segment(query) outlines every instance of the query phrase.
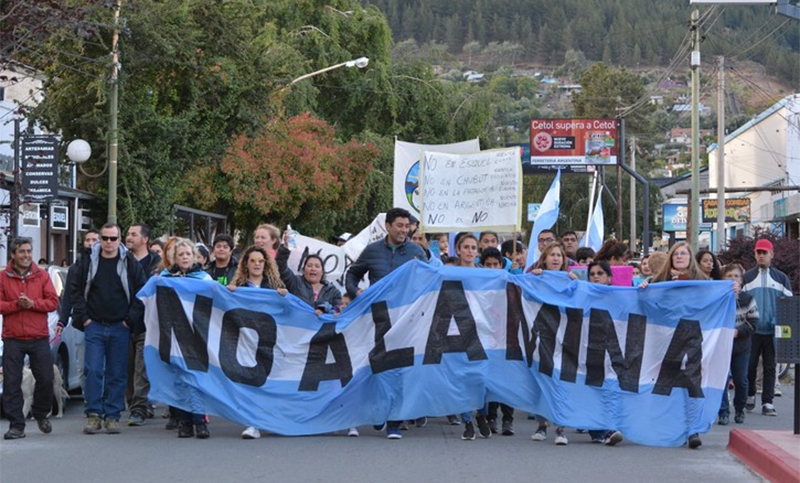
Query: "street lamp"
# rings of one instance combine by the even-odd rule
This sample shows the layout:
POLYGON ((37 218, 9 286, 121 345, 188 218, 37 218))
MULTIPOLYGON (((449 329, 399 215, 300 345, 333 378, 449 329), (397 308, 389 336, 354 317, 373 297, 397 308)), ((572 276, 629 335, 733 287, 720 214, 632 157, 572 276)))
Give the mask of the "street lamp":
POLYGON ((314 76, 333 70, 343 67, 347 67, 349 68, 356 67, 363 70, 368 64, 370 60, 366 57, 361 57, 356 59, 331 66, 301 76, 291 81, 285 88, 287 88, 301 81, 314 76))
POLYGON ((91 147, 88 142, 82 139, 75 139, 68 144, 66 154, 70 161, 79 164, 86 162, 91 157, 91 147))

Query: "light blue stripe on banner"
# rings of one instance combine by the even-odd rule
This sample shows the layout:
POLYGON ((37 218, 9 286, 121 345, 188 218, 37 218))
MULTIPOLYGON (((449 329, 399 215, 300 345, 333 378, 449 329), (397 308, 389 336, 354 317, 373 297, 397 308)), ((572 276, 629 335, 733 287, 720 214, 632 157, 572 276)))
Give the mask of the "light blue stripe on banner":
POLYGON ((721 390, 704 388, 705 398, 689 398, 684 389, 675 389, 670 397, 650 394, 653 386, 641 386, 638 394, 621 391, 614 380, 607 380, 602 388, 584 386, 584 378, 579 375, 576 383, 559 381, 560 372, 555 370, 552 378, 539 373, 537 363, 530 368, 522 362, 505 360, 505 351, 489 351, 487 360, 470 362, 463 353, 445 354, 440 365, 422 365, 422 356, 415 357, 415 366, 373 375, 368 367, 358 371, 342 391, 339 381, 324 381, 316 392, 298 392, 299 381, 267 381, 260 389, 230 382, 220 369, 212 366, 207 373, 187 371, 181 358, 173 358, 170 365, 160 361, 156 348, 145 346, 145 357, 151 384, 151 399, 167 403, 193 412, 217 415, 245 426, 253 426, 283 435, 301 435, 325 433, 356 426, 427 416, 441 416, 475 410, 489 401, 502 402, 525 411, 543 415, 556 424, 587 429, 620 429, 629 441, 656 446, 678 446, 684 443, 688 434, 708 432, 714 422, 721 400, 721 390))

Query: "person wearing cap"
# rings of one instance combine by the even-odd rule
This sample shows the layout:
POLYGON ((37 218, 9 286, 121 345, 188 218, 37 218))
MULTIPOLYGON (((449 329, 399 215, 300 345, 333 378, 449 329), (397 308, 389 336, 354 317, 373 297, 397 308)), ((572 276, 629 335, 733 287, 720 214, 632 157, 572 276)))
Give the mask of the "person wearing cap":
POLYGON ((776 378, 776 356, 774 336, 777 308, 777 300, 782 297, 791 297, 792 293, 790 281, 787 275, 771 265, 774 254, 773 245, 768 239, 761 238, 757 241, 755 247, 755 255, 757 266, 745 273, 743 279, 743 289, 755 299, 760 316, 759 321, 751 338, 752 342, 748 372, 748 397, 746 408, 749 412, 755 409, 756 389, 755 382, 759 358, 763 358, 763 379, 761 400, 762 404, 762 414, 768 416, 777 416, 773 403, 776 378))
POLYGON ((341 246, 345 244, 352 236, 350 232, 346 232, 344 233, 343 233, 335 239, 336 245, 337 246, 341 246))

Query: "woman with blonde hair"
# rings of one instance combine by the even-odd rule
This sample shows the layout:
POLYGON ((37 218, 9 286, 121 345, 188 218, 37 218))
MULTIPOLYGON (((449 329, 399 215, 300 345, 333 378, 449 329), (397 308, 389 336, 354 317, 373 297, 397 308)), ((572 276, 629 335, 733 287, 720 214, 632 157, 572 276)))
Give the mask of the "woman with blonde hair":
MULTIPOLYGON (((692 252, 690 245, 686 242, 678 242, 667 252, 667 260, 665 264, 652 278, 652 282, 644 281, 638 287, 645 288, 651 283, 655 283, 668 281, 689 280, 709 280, 700 268, 692 252)), ((702 442, 698 433, 694 433, 688 436, 687 444, 690 449, 695 449, 701 446, 702 442)))
MULTIPOLYGON (((169 249, 165 251, 165 260, 169 259, 170 267, 161 271, 160 277, 183 277, 201 281, 213 281, 196 260, 198 250, 191 240, 184 238, 171 238, 169 249)), ((194 436, 200 439, 208 439, 210 435, 204 413, 194 413, 178 408, 170 407, 170 414, 178 423, 178 438, 188 438, 194 436)))
MULTIPOLYGON (((576 280, 577 276, 568 270, 568 258, 564 246, 559 242, 555 242, 546 246, 542 252, 537 262, 529 272, 535 275, 541 275, 544 270, 568 272, 571 279, 576 280)), ((547 438, 547 430, 548 420, 543 417, 537 415, 536 418, 538 425, 537 429, 531 437, 532 441, 545 441, 547 438)), ((568 440, 564 433, 564 426, 555 426, 555 437, 554 441, 556 445, 568 445, 568 440)))
MULTIPOLYGON (((288 293, 280 277, 277 265, 266 249, 256 246, 251 246, 245 251, 240 260, 238 268, 232 284, 227 287, 231 290, 235 290, 240 287, 271 289, 276 290, 282 297, 288 293)), ((260 430, 250 425, 242 433, 241 438, 246 439, 258 439, 261 435, 260 430)))
POLYGON ((681 280, 707 280, 708 278, 700 268, 692 254, 691 248, 687 242, 678 242, 667 252, 667 262, 658 272, 654 273, 652 283, 658 282, 681 280))
POLYGON ((239 262, 236 274, 232 283, 233 287, 253 287, 277 290, 282 296, 287 293, 285 286, 280 277, 278 266, 265 248, 259 247, 254 245, 246 249, 239 262))
POLYGON ((254 246, 265 249, 274 260, 277 250, 280 245, 281 235, 281 230, 275 226, 270 224, 261 224, 256 229, 254 233, 254 246))

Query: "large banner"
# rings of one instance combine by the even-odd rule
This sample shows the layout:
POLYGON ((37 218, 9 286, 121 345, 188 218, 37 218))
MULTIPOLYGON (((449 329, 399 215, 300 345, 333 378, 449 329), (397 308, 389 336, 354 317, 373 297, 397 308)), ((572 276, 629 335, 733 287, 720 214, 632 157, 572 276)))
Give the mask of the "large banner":
POLYGON ((395 153, 393 183, 393 201, 394 207, 403 208, 419 219, 421 211, 421 197, 419 189, 420 161, 423 151, 427 150, 451 153, 467 153, 480 151, 479 138, 456 143, 439 145, 430 145, 411 143, 398 140, 395 141, 395 153))
POLYGON ((144 352, 153 400, 285 435, 317 434, 386 421, 455 414, 480 408, 488 401, 497 401, 543 416, 558 425, 588 429, 619 429, 629 441, 650 445, 679 446, 691 433, 708 431, 715 422, 727 381, 735 319, 735 300, 729 282, 685 281, 652 284, 645 289, 611 287, 570 280, 565 272, 545 272, 542 276, 514 275, 501 271, 448 267, 436 269, 417 261, 406 264, 363 293, 338 316, 315 316, 312 308, 292 296, 261 289, 241 288, 232 293, 218 283, 155 277, 137 294, 145 304, 146 337, 144 352))
POLYGON ((431 151, 424 151, 420 183, 422 194, 421 226, 425 232, 451 232, 469 230, 519 231, 521 222, 522 175, 519 148, 505 148, 466 154, 453 154, 431 151))
POLYGON ((530 136, 530 159, 531 165, 612 165, 617 163, 617 151, 619 146, 617 128, 619 123, 614 119, 535 119, 531 121, 530 136))

